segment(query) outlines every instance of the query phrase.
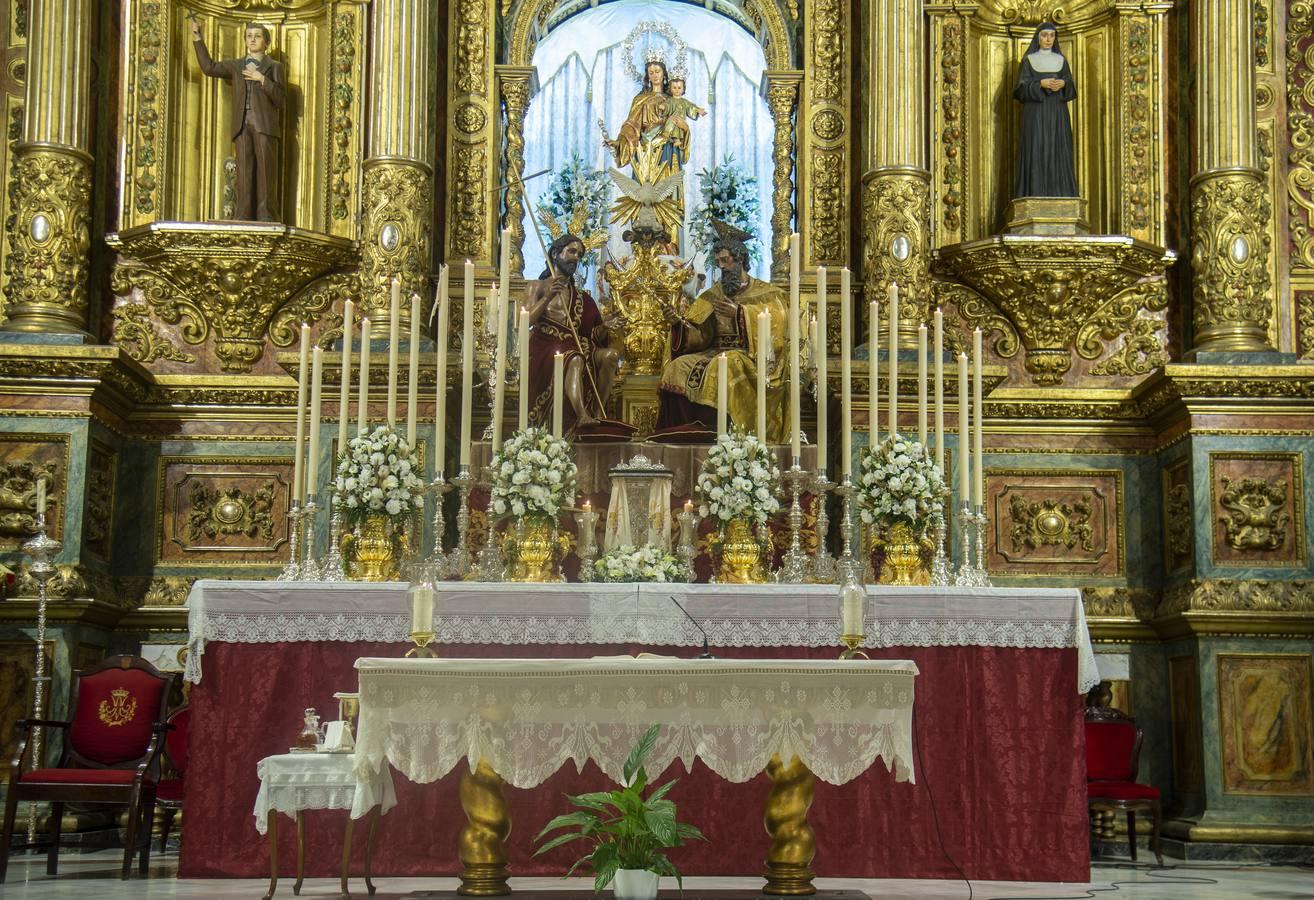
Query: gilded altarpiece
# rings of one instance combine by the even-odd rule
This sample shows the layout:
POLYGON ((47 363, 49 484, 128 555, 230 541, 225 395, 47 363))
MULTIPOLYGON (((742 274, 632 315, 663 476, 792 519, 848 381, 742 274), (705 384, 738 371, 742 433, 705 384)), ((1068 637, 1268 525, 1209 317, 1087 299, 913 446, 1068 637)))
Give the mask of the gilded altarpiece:
MULTIPOLYGON (((2 124, 3 138, 0 142, 0 169, 6 185, 12 184, 16 172, 15 147, 22 136, 26 65, 28 9, 25 0, 6 0, 0 7, 3 11, 3 53, 0 57, 0 113, 3 117, 2 124)), ((0 241, 0 297, 8 297, 9 270, 4 261, 8 253, 8 241, 0 241)), ((8 222, 12 209, 12 198, 9 190, 0 191, 0 222, 8 222)), ((4 320, 3 301, 0 301, 0 321, 4 320)))

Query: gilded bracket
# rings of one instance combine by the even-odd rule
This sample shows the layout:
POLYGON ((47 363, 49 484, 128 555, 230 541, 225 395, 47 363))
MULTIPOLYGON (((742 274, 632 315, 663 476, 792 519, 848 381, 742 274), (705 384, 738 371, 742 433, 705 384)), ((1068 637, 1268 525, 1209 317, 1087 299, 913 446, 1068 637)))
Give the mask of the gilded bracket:
POLYGON ((1259 170, 1241 167, 1200 172, 1191 181, 1191 222, 1195 349, 1214 351, 1271 351, 1267 338, 1269 321, 1273 311, 1272 282, 1268 266, 1271 243, 1267 225, 1272 213, 1265 183, 1259 170))

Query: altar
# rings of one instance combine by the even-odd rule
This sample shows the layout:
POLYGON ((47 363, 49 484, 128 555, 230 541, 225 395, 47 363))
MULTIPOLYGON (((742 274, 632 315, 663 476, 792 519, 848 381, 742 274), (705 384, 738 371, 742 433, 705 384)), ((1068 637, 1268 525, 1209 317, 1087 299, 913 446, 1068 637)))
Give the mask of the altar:
MULTIPOLYGON (((912 729, 914 782, 897 782, 879 765, 839 787, 819 784, 810 817, 817 833, 817 876, 954 878, 959 868, 972 879, 1078 881, 1089 875, 1081 695, 1097 678, 1078 591, 1029 588, 872 588, 867 589, 865 649, 874 660, 910 660, 920 671, 912 729)), ((355 688, 358 657, 402 657, 410 621, 405 585, 199 581, 189 597, 190 650, 187 669, 193 706, 192 773, 187 786, 188 832, 179 867, 183 876, 259 877, 267 872, 265 842, 250 824, 258 759, 288 750, 305 706, 329 707, 333 692, 355 688)), ((834 660, 839 653, 836 588, 816 585, 534 585, 441 583, 436 598, 437 651, 442 658, 582 658, 643 652, 691 657, 706 638, 722 659, 834 660)), ((767 776, 734 785, 696 761, 687 776, 676 766, 664 776, 682 778, 670 796, 710 840, 680 850, 673 859, 685 874, 756 875, 769 843, 758 827, 767 776)), ((456 772, 427 785, 397 778, 398 808, 385 819, 374 863, 375 875, 455 875, 461 868, 454 848, 465 819, 457 802, 456 772)), ((604 789, 611 782, 591 763, 579 774, 568 765, 531 790, 507 790, 513 832, 505 844, 511 875, 560 874, 556 858, 532 858, 531 836, 563 808, 562 794, 604 789)), ((339 849, 332 834, 309 834, 305 855, 309 875, 335 874, 339 849)))

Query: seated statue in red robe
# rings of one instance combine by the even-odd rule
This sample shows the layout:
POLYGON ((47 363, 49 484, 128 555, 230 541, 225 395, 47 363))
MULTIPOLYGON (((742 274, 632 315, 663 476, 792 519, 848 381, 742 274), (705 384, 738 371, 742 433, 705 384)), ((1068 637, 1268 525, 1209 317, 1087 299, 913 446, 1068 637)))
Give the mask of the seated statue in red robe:
POLYGON ((548 249, 548 266, 537 281, 531 282, 526 305, 531 326, 528 383, 530 420, 535 426, 550 427, 553 407, 553 372, 555 355, 560 352, 564 358, 564 387, 563 428, 566 435, 594 426, 607 416, 607 406, 618 365, 619 353, 608 346, 609 332, 593 297, 576 286, 574 273, 586 251, 582 238, 568 233, 556 239, 548 249))

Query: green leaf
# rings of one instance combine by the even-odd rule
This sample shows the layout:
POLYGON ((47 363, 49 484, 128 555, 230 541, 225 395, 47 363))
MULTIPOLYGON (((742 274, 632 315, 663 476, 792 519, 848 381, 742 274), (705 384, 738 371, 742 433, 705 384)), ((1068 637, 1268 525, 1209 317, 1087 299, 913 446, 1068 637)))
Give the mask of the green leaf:
POLYGON ((584 833, 572 832, 558 835, 545 843, 533 852, 535 857, 565 844, 587 837, 584 833))
POLYGON ((678 778, 670 781, 653 791, 648 798, 648 803, 651 805, 661 800, 678 781, 678 778))
POLYGON ((673 812, 669 813, 658 810, 649 810, 645 812, 644 819, 646 825, 662 846, 674 846, 677 837, 676 824, 673 812))
POLYGON ((601 791, 599 792, 591 792, 572 796, 568 794, 567 799, 574 805, 604 812, 608 807, 620 809, 613 798, 613 792, 601 791))
POLYGON ((624 782, 628 785, 633 783, 635 775, 645 759, 654 747, 660 731, 660 725, 653 724, 644 734, 631 751, 623 766, 624 782))
POLYGON ((557 816, 548 823, 544 827, 534 839, 539 841, 546 834, 559 828, 576 826, 584 827, 596 822, 597 818, 595 813, 587 811, 578 811, 557 816))
POLYGON ((574 873, 582 864, 587 863, 592 864, 592 854, 581 858, 574 863, 562 877, 565 879, 571 877, 574 873))
POLYGON ((676 827, 676 832, 677 836, 681 841, 690 840, 707 840, 701 831, 696 827, 689 823, 677 822, 676 827))
POLYGON ((603 844, 594 850, 592 863, 595 874, 595 892, 602 892, 612 880, 619 866, 619 860, 616 854, 616 847, 611 844, 603 844))

